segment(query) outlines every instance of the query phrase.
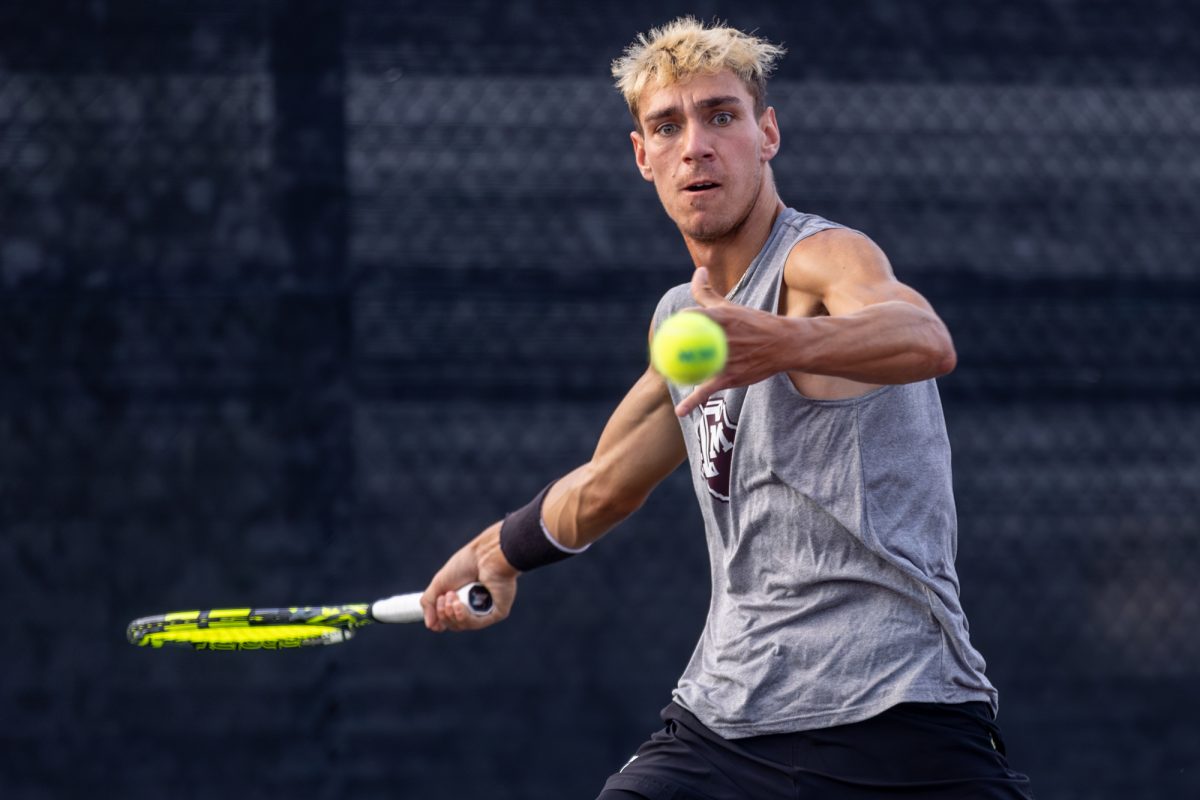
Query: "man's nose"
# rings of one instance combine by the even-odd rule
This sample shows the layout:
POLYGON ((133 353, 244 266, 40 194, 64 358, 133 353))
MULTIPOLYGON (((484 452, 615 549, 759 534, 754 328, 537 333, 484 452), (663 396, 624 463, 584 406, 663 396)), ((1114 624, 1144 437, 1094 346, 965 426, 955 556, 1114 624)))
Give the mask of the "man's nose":
POLYGON ((711 159, 714 154, 712 143, 712 138, 709 132, 705 130, 703 125, 692 124, 687 126, 684 133, 685 139, 685 145, 683 153, 684 160, 690 162, 711 159))

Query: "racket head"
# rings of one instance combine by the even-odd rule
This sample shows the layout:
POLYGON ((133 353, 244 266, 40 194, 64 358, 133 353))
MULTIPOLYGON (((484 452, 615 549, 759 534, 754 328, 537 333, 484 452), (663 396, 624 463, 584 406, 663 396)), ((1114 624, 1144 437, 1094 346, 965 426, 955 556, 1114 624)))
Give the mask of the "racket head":
POLYGON ((199 610, 175 612, 136 619, 127 627, 127 639, 134 645, 155 648, 167 646, 201 650, 227 651, 244 650, 280 650, 341 643, 352 638, 356 629, 372 622, 368 603, 350 605, 253 609, 249 608, 199 610))

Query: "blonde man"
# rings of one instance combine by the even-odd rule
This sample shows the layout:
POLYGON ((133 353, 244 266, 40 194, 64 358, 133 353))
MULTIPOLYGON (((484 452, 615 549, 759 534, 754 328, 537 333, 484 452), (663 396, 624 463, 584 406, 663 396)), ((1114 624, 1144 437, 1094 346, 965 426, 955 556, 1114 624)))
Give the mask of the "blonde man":
POLYGON ((766 80, 783 49, 743 32, 683 18, 638 38, 612 68, 635 122, 631 140, 637 166, 679 229, 695 266, 692 280, 662 297, 650 330, 684 307, 698 305, 727 332, 730 358, 723 374, 698 387, 679 388, 648 369, 615 410, 590 461, 567 474, 457 552, 434 577, 422 599, 428 628, 436 631, 478 629, 508 616, 519 574, 580 552, 641 506, 655 486, 687 459, 703 516, 712 564, 712 600, 704 632, 663 716, 665 724, 606 785, 600 798, 868 798, 903 792, 905 797, 974 798, 1029 797, 1027 779, 1009 769, 994 718, 997 693, 984 675, 984 661, 969 641, 954 565, 956 529, 948 443, 935 380, 955 367, 955 354, 948 330, 923 296, 895 279, 886 257, 867 236, 784 206, 769 165, 780 149, 780 128, 766 100, 766 80), (476 579, 491 588, 497 612, 487 618, 470 616, 453 590, 476 579))

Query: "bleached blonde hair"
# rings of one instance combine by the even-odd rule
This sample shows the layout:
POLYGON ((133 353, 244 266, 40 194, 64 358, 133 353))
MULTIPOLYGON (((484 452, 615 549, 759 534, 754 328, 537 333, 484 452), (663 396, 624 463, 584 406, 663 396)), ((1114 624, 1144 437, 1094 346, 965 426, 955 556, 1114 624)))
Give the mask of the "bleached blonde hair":
POLYGON ((709 28, 691 16, 684 16, 638 36, 612 64, 612 74, 639 128, 638 101, 644 89, 650 86, 660 87, 677 83, 698 75, 714 74, 729 69, 745 84, 753 99, 756 117, 766 109, 766 81, 785 49, 760 38, 718 23, 709 28))

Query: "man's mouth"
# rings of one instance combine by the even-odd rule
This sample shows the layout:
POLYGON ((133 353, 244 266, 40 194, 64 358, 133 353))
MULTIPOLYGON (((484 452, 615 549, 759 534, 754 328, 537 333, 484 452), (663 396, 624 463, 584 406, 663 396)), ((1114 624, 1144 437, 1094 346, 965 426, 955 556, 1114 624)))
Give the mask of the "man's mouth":
POLYGON ((719 183, 710 181, 697 181, 687 184, 684 188, 684 190, 690 193, 700 193, 721 187, 719 183))

